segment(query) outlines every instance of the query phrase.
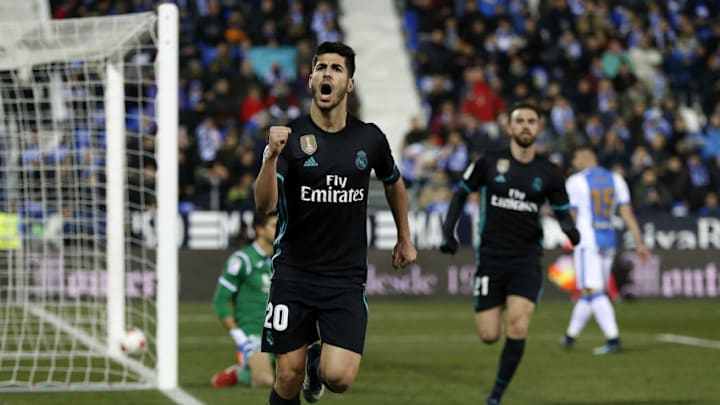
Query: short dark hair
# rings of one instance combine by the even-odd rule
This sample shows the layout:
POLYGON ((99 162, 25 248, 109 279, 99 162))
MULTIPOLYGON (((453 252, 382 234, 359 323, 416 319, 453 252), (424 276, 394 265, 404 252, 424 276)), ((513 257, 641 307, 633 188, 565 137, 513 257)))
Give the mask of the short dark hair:
POLYGON ((512 105, 508 112, 508 117, 510 117, 515 110, 522 109, 528 109, 532 110, 537 114, 538 118, 542 118, 544 116, 543 115, 540 109, 533 103, 526 101, 521 101, 512 105))
POLYGON ((581 144, 583 145, 579 145, 574 148, 573 153, 582 152, 588 152, 595 156, 597 156, 597 151, 594 147, 589 144, 581 144))
POLYGON ((344 57, 349 74, 349 77, 353 77, 355 70, 355 51, 349 46, 340 42, 329 42, 327 41, 320 44, 316 50, 315 54, 312 61, 312 67, 314 68, 319 55, 327 54, 331 53, 338 54, 344 57))
POLYGON ((252 223, 253 228, 264 227, 268 222, 272 218, 276 216, 276 210, 268 213, 261 212, 263 211, 255 210, 252 223))

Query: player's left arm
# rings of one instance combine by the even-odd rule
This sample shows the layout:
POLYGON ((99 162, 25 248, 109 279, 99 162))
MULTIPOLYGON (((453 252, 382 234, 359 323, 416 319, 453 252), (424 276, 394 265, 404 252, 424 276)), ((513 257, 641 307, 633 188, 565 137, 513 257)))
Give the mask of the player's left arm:
MULTIPOLYGON (((565 185, 566 193, 568 194, 569 202, 570 206, 569 213, 574 223, 576 223, 577 219, 577 213, 578 207, 580 203, 580 195, 582 194, 579 189, 578 178, 573 176, 572 176, 566 181, 565 185)), ((568 253, 572 251, 575 245, 568 238, 563 245, 564 251, 568 253)))
POLYGON ((384 184, 385 195, 393 215, 397 230, 397 242, 393 251, 392 264, 395 269, 399 267, 403 268, 412 263, 416 260, 417 252, 412 242, 409 229, 408 213, 407 194, 403 181, 399 179, 394 182, 389 184, 384 184))
POLYGON ((636 246, 636 251, 643 262, 647 261, 649 258, 649 252, 643 242, 641 231, 631 205, 629 190, 627 184, 621 176, 614 175, 615 193, 618 204, 618 211, 620 215, 634 239, 636 246))
POLYGON ((375 141, 375 158, 372 163, 377 179, 383 182, 386 199, 391 210, 397 230, 397 241, 393 251, 392 260, 393 269, 403 268, 414 262, 417 256, 417 252, 412 242, 409 228, 407 192, 398 168, 395 164, 387 138, 383 132, 375 124, 369 124, 377 137, 375 141))
POLYGON ((212 299, 212 309, 224 327, 228 330, 238 327, 232 316, 233 310, 232 302, 235 293, 222 283, 225 280, 222 275, 223 281, 220 281, 217 286, 212 299))
POLYGON ((562 177, 562 175, 558 169, 553 174, 547 188, 547 197, 562 230, 566 234, 573 246, 577 246, 580 241, 580 234, 576 227, 574 218, 571 214, 571 205, 562 177))

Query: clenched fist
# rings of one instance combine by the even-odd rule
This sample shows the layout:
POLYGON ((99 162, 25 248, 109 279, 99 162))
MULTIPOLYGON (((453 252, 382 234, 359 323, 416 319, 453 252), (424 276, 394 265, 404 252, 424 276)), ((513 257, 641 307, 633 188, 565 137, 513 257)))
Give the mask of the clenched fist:
POLYGON ((266 153, 266 158, 277 158, 280 154, 284 148, 287 143, 288 137, 291 132, 291 128, 284 126, 271 126, 269 130, 268 141, 268 147, 266 153))

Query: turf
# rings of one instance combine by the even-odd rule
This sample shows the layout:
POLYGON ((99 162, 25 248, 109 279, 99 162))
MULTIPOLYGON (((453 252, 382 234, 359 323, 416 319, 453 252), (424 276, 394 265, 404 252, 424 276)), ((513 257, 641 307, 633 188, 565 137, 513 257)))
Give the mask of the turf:
MULTIPOLYGON (((621 354, 602 357, 591 355, 592 348, 604 342, 595 323, 589 324, 571 352, 560 348, 559 339, 566 326, 571 308, 571 302, 543 302, 535 316, 523 361, 504 399, 504 404, 568 405, 574 404, 643 405, 685 404, 690 405, 720 404, 720 389, 717 384, 720 373, 720 305, 715 301, 667 301, 620 302, 616 308, 625 349, 621 354), (659 340, 659 334, 683 335, 714 341, 715 348, 669 343, 659 340)), ((493 381, 502 344, 488 346, 481 344, 474 333, 472 309, 468 303, 423 301, 375 302, 371 300, 369 329, 365 356, 357 379, 350 391, 342 395, 327 393, 320 403, 389 405, 404 404, 482 404, 493 381)), ((241 387, 214 389, 208 385, 211 375, 229 365, 234 359, 233 345, 211 313, 209 304, 181 304, 180 327, 180 384, 183 389, 206 404, 266 404, 268 391, 264 389, 253 390, 241 387)), ((0 405, 51 404, 171 404, 169 400, 157 391, 72 393, 0 393, 0 405)))

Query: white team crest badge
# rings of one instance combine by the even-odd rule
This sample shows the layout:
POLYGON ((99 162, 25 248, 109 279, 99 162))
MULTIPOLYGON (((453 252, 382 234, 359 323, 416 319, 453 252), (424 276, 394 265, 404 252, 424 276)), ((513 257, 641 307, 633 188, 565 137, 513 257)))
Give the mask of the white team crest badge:
POLYGON ((496 164, 496 169, 498 173, 494 180, 498 183, 505 183, 506 181, 504 174, 509 170, 510 163, 508 159, 499 159, 496 164))
POLYGON ((508 159, 499 159, 496 164, 496 169, 499 174, 503 174, 507 173, 509 169, 510 163, 508 159))
POLYGON ((308 155, 314 154, 317 150, 317 143, 316 138, 314 134, 308 134, 300 137, 300 144, 302 151, 308 155))

